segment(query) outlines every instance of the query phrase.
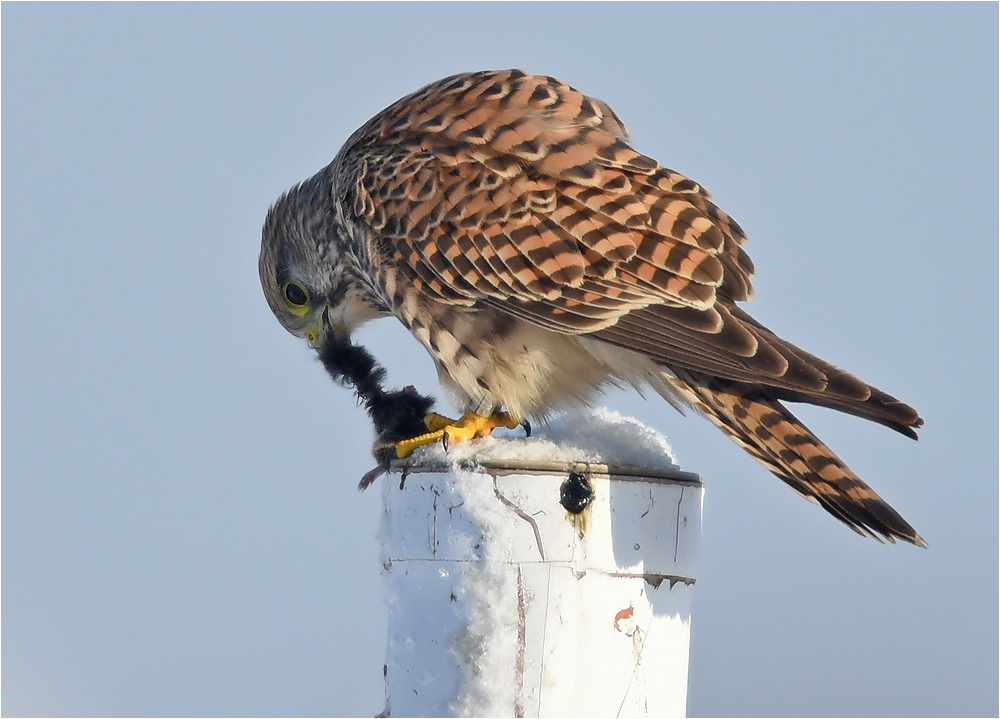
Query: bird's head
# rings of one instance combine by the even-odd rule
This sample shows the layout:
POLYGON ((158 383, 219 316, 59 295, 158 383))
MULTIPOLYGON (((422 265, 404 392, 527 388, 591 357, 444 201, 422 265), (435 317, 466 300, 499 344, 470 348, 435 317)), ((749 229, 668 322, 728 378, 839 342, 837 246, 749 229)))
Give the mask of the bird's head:
POLYGON ((297 186, 284 195, 270 208, 263 227, 259 271, 263 292, 272 311, 285 329, 318 348, 327 333, 348 336, 363 323, 382 314, 373 304, 358 281, 354 257, 350 254, 346 240, 340 236, 328 184, 322 183, 321 175, 297 186))

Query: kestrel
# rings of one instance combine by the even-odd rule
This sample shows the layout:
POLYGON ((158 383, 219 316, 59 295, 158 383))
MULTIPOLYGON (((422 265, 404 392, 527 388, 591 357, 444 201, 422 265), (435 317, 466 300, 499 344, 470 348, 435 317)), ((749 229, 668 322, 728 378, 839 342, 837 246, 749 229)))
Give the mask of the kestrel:
POLYGON ((267 302, 284 327, 319 350, 330 337, 341 341, 367 320, 393 314, 431 354, 441 379, 466 413, 459 421, 428 415, 427 434, 395 446, 400 457, 429 441, 470 438, 589 399, 607 385, 650 386, 672 404, 696 409, 793 489, 862 534, 925 545, 913 528, 784 407, 786 400, 824 406, 877 422, 915 439, 922 420, 913 408, 784 340, 749 316, 737 303, 751 298, 753 265, 743 248, 745 233, 698 184, 631 148, 623 123, 609 106, 553 78, 511 70, 461 74, 438 81, 390 105, 355 132, 329 165, 282 196, 267 213, 258 270, 267 302))

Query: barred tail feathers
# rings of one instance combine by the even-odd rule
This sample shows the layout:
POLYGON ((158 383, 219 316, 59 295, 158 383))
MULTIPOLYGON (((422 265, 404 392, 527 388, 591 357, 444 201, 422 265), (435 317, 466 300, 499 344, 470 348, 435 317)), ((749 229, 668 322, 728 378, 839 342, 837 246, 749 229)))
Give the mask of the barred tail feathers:
POLYGON ((886 502, 854 473, 820 440, 778 401, 760 389, 681 370, 670 378, 672 387, 690 404, 800 495, 817 504, 860 534, 893 541, 898 539, 923 547, 928 546, 915 530, 886 502))

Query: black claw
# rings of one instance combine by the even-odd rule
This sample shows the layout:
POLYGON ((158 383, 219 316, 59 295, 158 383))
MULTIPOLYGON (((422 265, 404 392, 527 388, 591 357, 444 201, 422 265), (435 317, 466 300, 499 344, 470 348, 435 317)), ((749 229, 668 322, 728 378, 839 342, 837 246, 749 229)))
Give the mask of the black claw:
POLYGON ((361 480, 358 486, 359 491, 365 491, 377 478, 386 473, 388 467, 378 466, 365 474, 361 480))
POLYGON ((442 443, 444 451, 447 452, 449 448, 449 436, 447 432, 443 432, 442 437, 442 443))
POLYGON ((526 419, 519 424, 524 429, 526 437, 530 437, 532 429, 529 421, 526 419))

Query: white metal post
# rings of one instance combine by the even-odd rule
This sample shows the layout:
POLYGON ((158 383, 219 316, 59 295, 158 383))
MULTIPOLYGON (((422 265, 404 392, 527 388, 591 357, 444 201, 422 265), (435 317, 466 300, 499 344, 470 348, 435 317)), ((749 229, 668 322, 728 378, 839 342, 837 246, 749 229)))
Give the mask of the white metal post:
POLYGON ((698 476, 676 470, 667 459, 658 466, 637 467, 607 462, 525 459, 524 447, 533 440, 492 440, 490 456, 447 462, 441 453, 425 453, 401 474, 390 474, 383 483, 384 515, 380 533, 389 617, 389 636, 386 669, 387 714, 398 716, 684 716, 686 707, 691 595, 697 572, 703 488, 698 476))

